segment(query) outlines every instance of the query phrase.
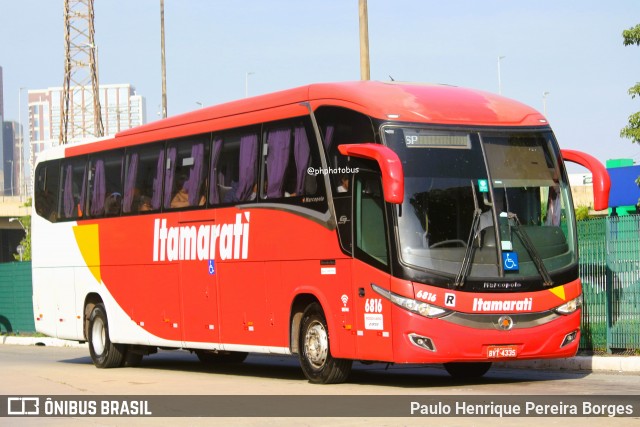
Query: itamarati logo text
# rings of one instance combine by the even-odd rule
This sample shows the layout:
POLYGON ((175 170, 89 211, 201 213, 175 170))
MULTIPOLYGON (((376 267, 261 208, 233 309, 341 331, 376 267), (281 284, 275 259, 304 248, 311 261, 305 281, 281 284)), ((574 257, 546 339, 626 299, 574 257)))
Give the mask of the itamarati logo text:
POLYGON ((158 218, 154 222, 153 262, 185 260, 248 259, 248 249, 250 221, 250 212, 237 213, 235 223, 228 223, 211 225, 205 224, 198 225, 172 226, 167 227, 167 220, 158 218))

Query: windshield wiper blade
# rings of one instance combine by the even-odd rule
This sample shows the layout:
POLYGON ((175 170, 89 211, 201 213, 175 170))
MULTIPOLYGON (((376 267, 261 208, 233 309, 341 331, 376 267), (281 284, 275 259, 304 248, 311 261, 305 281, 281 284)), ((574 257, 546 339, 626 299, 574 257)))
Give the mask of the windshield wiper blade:
POLYGON ((544 282, 544 286, 550 287, 554 284, 548 271, 535 246, 530 239, 527 233, 523 228, 516 214, 509 212, 508 217, 514 220, 515 224, 514 231, 521 241, 532 259, 544 282))
POLYGON ((482 213, 478 204, 477 197, 473 181, 471 181, 471 187, 474 204, 474 210, 471 227, 464 256, 461 265, 461 267, 454 282, 454 287, 462 287, 466 279, 470 272, 472 259, 475 253, 475 247, 473 242, 477 235, 479 230, 481 213, 482 213))
POLYGON ((473 243, 479 228, 481 211, 479 208, 474 210, 473 218, 470 233, 467 241, 467 245, 460 269, 454 282, 454 287, 462 287, 466 279, 470 272, 472 261, 475 251, 475 246, 473 243))

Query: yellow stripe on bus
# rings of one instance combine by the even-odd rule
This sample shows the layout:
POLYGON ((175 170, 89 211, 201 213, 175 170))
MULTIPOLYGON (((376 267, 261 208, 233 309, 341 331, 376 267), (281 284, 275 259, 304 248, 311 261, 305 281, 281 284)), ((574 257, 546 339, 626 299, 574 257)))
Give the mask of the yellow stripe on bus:
POLYGON ((100 263, 99 236, 99 229, 98 224, 75 226, 73 228, 76 241, 86 264, 98 283, 101 283, 100 263))

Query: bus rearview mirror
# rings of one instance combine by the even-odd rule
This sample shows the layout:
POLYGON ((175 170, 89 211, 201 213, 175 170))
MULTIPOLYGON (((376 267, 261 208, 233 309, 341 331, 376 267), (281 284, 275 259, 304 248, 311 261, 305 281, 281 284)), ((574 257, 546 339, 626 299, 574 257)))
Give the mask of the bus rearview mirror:
POLYGON ((404 177, 402 164, 398 156, 394 151, 387 147, 379 144, 369 143, 363 143, 361 144, 342 144, 337 147, 340 153, 344 155, 363 158, 373 160, 377 162, 381 170, 383 191, 385 201, 394 204, 402 204, 404 197, 404 177))

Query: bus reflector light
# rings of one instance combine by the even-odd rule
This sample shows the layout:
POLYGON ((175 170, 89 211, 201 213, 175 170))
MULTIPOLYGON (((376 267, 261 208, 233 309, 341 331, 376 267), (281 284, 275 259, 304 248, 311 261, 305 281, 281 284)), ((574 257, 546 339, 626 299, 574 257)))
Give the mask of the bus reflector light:
POLYGON ((430 351, 435 352, 436 350, 433 340, 429 338, 412 333, 408 335, 408 336, 413 344, 419 347, 430 351))

